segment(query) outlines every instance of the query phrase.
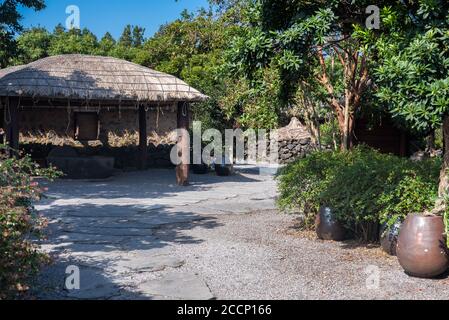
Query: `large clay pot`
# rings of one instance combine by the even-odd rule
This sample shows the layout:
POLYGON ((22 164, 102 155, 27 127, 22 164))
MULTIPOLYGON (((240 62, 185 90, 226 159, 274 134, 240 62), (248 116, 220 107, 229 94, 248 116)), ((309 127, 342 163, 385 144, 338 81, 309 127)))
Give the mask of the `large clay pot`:
POLYGON ((229 165, 215 164, 215 171, 218 177, 219 176, 229 176, 233 175, 234 171, 234 169, 232 165, 229 165))
POLYGON ((380 240, 381 246, 384 251, 390 255, 395 256, 396 254, 397 243, 400 229, 402 222, 398 219, 392 226, 388 227, 387 224, 383 225, 380 232, 380 240))
POLYGON ((208 165, 204 164, 193 164, 191 167, 194 174, 202 175, 203 174, 207 174, 209 169, 208 165))
POLYGON ((339 241, 343 241, 346 237, 347 231, 341 223, 336 220, 335 215, 331 208, 327 207, 321 207, 319 213, 316 218, 316 232, 319 239, 328 240, 339 241))
POLYGON ((397 255, 399 262, 406 272, 408 274, 415 277, 430 278, 435 277, 445 272, 448 268, 449 264, 446 242, 444 234, 444 223, 442 217, 433 216, 409 215, 402 225, 399 235, 397 249, 397 255))

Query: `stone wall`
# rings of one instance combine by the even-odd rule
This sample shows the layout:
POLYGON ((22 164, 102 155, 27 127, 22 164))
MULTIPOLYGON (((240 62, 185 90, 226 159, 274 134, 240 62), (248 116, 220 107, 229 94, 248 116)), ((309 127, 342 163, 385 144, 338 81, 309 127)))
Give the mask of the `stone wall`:
POLYGON ((287 164, 295 161, 295 160, 303 158, 314 149, 310 138, 301 138, 303 139, 284 140, 278 142, 279 162, 281 164, 287 164))
MULTIPOLYGON (((116 160, 114 166, 118 169, 131 170, 136 169, 138 165, 137 158, 138 160, 139 151, 138 146, 131 145, 131 146, 114 147, 97 145, 99 146, 72 147, 81 156, 99 156, 112 157, 116 160)), ((170 154, 171 150, 174 145, 168 144, 161 144, 157 145, 151 144, 148 147, 147 167, 173 167, 173 166, 170 160, 170 154)), ((47 165, 46 159, 51 150, 58 147, 51 144, 31 143, 21 145, 21 147, 26 153, 31 155, 33 159, 43 166, 47 165)))
POLYGON ((292 119, 289 125, 285 127, 278 130, 278 136, 277 138, 278 142, 279 164, 287 164, 293 162, 297 159, 304 158, 306 155, 314 150, 314 148, 310 134, 304 125, 303 126, 297 118, 292 118, 292 119))

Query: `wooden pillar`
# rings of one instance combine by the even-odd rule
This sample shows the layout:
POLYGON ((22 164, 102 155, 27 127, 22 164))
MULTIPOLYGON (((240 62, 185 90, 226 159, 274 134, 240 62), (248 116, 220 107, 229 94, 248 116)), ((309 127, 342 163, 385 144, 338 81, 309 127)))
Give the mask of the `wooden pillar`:
POLYGON ((5 121, 7 126, 6 133, 8 144, 11 149, 10 154, 11 157, 18 156, 19 144, 19 98, 9 98, 9 103, 6 104, 5 109, 5 121))
POLYGON ((147 140, 147 116, 146 107, 144 106, 140 106, 139 109, 139 150, 138 165, 138 169, 142 170, 146 169, 148 149, 147 140))
MULTIPOLYGON (((189 146, 190 144, 189 137, 185 135, 178 135, 178 154, 181 159, 181 164, 178 165, 176 169, 177 183, 182 186, 187 186, 189 183, 189 173, 190 165, 189 167, 190 150, 189 146)), ((189 130, 190 123, 189 108, 189 104, 185 102, 179 102, 177 108, 177 128, 182 129, 189 130)))

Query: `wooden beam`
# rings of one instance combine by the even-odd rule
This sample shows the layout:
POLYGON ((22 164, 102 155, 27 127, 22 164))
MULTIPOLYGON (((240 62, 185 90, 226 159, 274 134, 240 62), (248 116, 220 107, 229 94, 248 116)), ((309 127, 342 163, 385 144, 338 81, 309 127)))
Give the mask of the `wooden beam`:
POLYGON ((9 98, 9 102, 5 107, 5 121, 7 128, 6 133, 8 144, 11 149, 10 154, 11 157, 18 156, 19 146, 19 98, 9 98))
POLYGON ((141 170, 145 170, 147 166, 148 145, 147 142, 147 114, 145 106, 140 106, 139 109, 139 147, 138 168, 141 170))
MULTIPOLYGON (((190 150, 189 146, 190 144, 189 137, 185 135, 178 136, 178 153, 181 159, 181 164, 177 166, 176 171, 177 181, 178 185, 185 186, 189 185, 189 175, 190 165, 189 167, 190 150)), ((177 108, 177 129, 184 129, 188 131, 190 126, 189 104, 185 102, 179 102, 177 108)))

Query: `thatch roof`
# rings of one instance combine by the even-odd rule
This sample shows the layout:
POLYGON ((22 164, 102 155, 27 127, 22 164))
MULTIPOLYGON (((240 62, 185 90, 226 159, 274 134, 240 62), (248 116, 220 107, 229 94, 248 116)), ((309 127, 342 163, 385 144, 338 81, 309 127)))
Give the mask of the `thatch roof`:
POLYGON ((8 68, 0 70, 0 96, 17 96, 29 98, 99 100, 151 102, 168 102, 185 101, 196 102, 205 100, 207 97, 181 80, 173 76, 144 67, 130 62, 110 57, 79 55, 60 55, 42 59, 26 65, 8 68))
POLYGON ((305 126, 301 124, 301 122, 295 117, 293 117, 289 125, 285 127, 281 128, 277 130, 278 138, 279 141, 294 140, 298 140, 308 138, 312 137, 311 136, 309 132, 305 126))

